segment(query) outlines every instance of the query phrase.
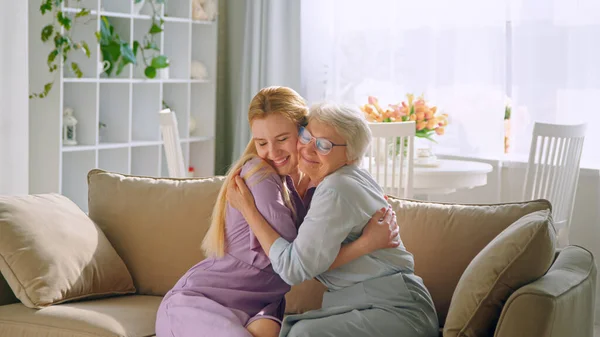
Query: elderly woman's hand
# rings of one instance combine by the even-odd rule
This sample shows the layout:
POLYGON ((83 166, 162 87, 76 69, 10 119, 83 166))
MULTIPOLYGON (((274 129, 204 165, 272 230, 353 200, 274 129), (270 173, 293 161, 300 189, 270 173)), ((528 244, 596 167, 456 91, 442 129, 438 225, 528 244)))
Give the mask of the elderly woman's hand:
POLYGON ((365 244, 369 253, 379 249, 392 248, 398 247, 400 243, 399 228, 396 222, 396 214, 389 205, 388 208, 383 208, 377 211, 373 216, 364 229, 361 238, 358 240, 365 240, 365 244))
POLYGON ((244 181, 239 175, 241 170, 238 170, 229 184, 226 195, 227 196, 227 200, 231 206, 241 212, 245 218, 249 216, 252 211, 256 210, 254 198, 251 192, 244 181))

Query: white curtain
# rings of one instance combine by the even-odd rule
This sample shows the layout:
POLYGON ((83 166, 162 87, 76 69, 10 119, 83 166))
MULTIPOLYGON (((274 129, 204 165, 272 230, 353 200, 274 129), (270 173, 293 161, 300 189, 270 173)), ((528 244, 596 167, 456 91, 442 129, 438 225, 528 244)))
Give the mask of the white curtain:
POLYGON ((233 105, 235 123, 236 137, 233 149, 233 160, 237 159, 242 153, 251 137, 247 117, 248 107, 251 100, 258 91, 264 87, 274 85, 288 86, 300 92, 300 3, 296 1, 264 0, 254 0, 252 1, 234 1, 227 4, 235 10, 245 9, 243 38, 239 39, 241 48, 239 55, 232 55, 230 69, 236 79, 232 84, 234 88, 232 97, 236 101, 233 105))
POLYGON ((600 168, 600 158, 594 150, 595 144, 600 144, 600 136, 593 131, 595 121, 599 122, 600 80, 600 14, 600 0, 425 0, 417 1, 373 0, 367 4, 357 0, 303 0, 302 5, 302 70, 303 92, 309 101, 329 99, 355 104, 365 104, 369 95, 377 96, 383 104, 394 104, 406 99, 405 93, 423 94, 443 112, 449 114, 450 122, 445 135, 437 137, 441 149, 458 154, 499 156, 504 150, 504 108, 508 98, 513 108, 511 119, 513 136, 512 151, 517 154, 528 154, 533 121, 543 121, 561 123, 589 122, 591 128, 585 143, 583 163, 600 168))
POLYGON ((0 13, 0 46, 2 46, 0 53, 0 189, 0 195, 7 194, 28 194, 28 108, 29 104, 28 97, 29 92, 28 83, 28 1, 4 1, 0 13))

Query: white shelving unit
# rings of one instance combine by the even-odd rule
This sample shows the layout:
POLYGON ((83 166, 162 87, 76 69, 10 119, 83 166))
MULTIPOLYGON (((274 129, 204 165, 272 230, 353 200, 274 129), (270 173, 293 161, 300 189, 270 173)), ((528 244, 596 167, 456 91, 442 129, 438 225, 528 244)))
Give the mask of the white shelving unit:
MULTIPOLYGON (((75 40, 83 38, 90 45, 91 55, 89 59, 83 55, 71 55, 78 63, 85 76, 78 79, 66 66, 56 77, 52 91, 47 98, 30 100, 30 193, 59 193, 68 197, 87 212, 87 174, 93 167, 121 173, 148 176, 168 176, 159 124, 159 112, 164 101, 177 115, 186 167, 193 166, 197 177, 214 175, 216 105, 217 21, 194 21, 191 17, 191 0, 168 0, 161 10, 164 21, 164 30, 157 39, 162 53, 170 59, 169 76, 164 79, 159 72, 156 79, 146 79, 143 64, 139 61, 137 66, 128 65, 119 76, 110 77, 98 72, 98 63, 103 59, 94 33, 100 29, 100 18, 105 15, 123 40, 140 40, 151 25, 151 8, 146 2, 140 14, 134 14, 133 0, 84 0, 80 7, 92 10, 91 15, 72 29, 75 40), (62 144, 62 113, 66 107, 73 108, 78 123, 76 129, 78 145, 70 146, 62 144), (190 79, 191 63, 195 60, 202 62, 207 67, 208 79, 190 79), (192 133, 189 127, 191 118, 195 119, 197 127, 192 133), (101 131, 99 123, 107 124, 101 131)), ((40 0, 29 0, 29 33, 30 91, 38 91, 56 75, 48 72, 46 60, 51 48, 40 40, 40 31, 51 19, 49 14, 42 16, 39 10, 40 0)), ((63 12, 75 14, 79 9, 64 6, 63 12)))

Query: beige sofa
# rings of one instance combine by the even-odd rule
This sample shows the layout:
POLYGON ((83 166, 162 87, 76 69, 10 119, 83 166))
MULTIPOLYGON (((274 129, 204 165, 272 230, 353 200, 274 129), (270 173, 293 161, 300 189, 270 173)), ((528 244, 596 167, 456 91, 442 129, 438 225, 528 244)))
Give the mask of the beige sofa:
MULTIPOLYGON (((202 259, 200 243, 205 233, 222 178, 190 179, 164 179, 128 176, 93 169, 88 176, 89 198, 89 218, 78 213, 68 199, 57 195, 0 197, 0 269, 5 278, 0 277, 0 337, 30 337, 153 336, 156 311, 164 294, 188 268, 202 259)), ((574 245, 557 251, 547 229, 551 227, 550 205, 545 200, 495 205, 454 205, 402 200, 391 197, 390 202, 396 210, 404 244, 414 254, 416 272, 423 278, 433 297, 441 324, 446 326, 445 336, 490 336, 507 337, 530 336, 593 336, 593 327, 596 269, 592 253, 574 245)), ((287 314, 319 308, 324 289, 318 282, 311 280, 294 287, 287 297, 287 314)))

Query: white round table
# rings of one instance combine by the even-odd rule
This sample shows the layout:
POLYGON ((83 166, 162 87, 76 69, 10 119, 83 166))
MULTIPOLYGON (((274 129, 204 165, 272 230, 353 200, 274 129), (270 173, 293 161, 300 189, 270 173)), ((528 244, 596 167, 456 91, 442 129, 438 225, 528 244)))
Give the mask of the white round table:
MULTIPOLYGON (((432 167, 414 165, 413 178, 413 194, 416 196, 436 195, 452 193, 460 189, 470 189, 476 187, 487 185, 487 174, 493 171, 492 165, 485 163, 470 161, 442 159, 438 159, 439 165, 432 167)), ((388 181, 391 181, 391 162, 390 165, 389 176, 388 181)), ((363 162, 363 167, 368 168, 368 161, 363 162)))

